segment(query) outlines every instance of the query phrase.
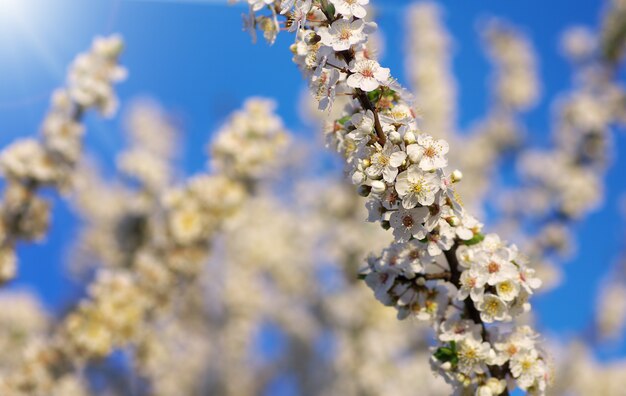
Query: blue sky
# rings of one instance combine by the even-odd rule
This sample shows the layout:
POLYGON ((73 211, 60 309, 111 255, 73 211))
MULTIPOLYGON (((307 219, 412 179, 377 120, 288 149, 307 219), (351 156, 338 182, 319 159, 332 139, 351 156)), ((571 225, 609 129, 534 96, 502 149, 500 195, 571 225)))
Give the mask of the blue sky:
MULTIPOLYGON (((183 128, 184 154, 180 163, 189 174, 204 167, 204 144, 227 114, 250 96, 269 96, 278 100, 280 114, 292 130, 313 141, 318 138, 299 120, 296 106, 304 83, 287 49, 293 38, 284 33, 272 48, 261 42, 255 46, 241 29, 240 15, 246 9, 216 1, 114 0, 1 0, 3 4, 19 5, 19 9, 9 12, 6 6, 0 4, 0 145, 4 146, 17 137, 35 134, 47 106, 49 93, 63 82, 66 67, 76 54, 88 47, 94 35, 120 32, 126 39, 126 49, 122 62, 129 70, 129 78, 118 90, 122 104, 137 96, 148 95, 156 98, 176 116, 183 128)), ((485 112, 488 69, 476 32, 477 21, 489 15, 501 16, 522 27, 532 40, 539 55, 540 74, 544 84, 542 101, 526 116, 531 142, 544 145, 548 140, 550 120, 550 102, 555 94, 570 86, 569 67, 557 50, 560 31, 573 24, 596 25, 602 3, 594 0, 528 0, 521 2, 494 0, 440 0, 446 10, 445 19, 455 41, 454 69, 459 85, 459 124, 465 128, 485 112)), ((575 228, 580 245, 577 257, 566 266, 566 285, 535 300, 544 331, 566 336, 584 330, 592 315, 602 274, 614 263, 626 239, 624 223, 618 213, 619 197, 626 187, 622 171, 626 169, 626 160, 618 157, 610 170, 606 206, 575 228)), ((43 244, 20 249, 20 276, 13 286, 31 285, 51 308, 58 310, 76 294, 62 271, 65 252, 76 232, 70 211, 62 204, 56 204, 51 234, 43 244)), ((403 10, 408 1, 392 0, 372 0, 380 9, 379 23, 387 41, 383 62, 403 82, 403 10)), ((88 116, 87 151, 109 160, 102 160, 109 168, 114 153, 123 143, 119 120, 104 121, 94 116, 88 116)), ((626 152, 626 136, 620 132, 615 139, 616 152, 626 152)), ((626 352, 624 346, 600 351, 602 356, 609 357, 626 352)))

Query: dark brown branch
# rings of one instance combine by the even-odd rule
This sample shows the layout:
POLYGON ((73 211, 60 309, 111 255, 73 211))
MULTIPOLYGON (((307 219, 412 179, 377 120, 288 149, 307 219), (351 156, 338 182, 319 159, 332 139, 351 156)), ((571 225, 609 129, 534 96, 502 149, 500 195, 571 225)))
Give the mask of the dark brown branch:
MULTIPOLYGON (((464 302, 464 310, 469 319, 481 326, 482 337, 484 341, 491 343, 489 334, 484 323, 481 318, 479 312, 471 299, 467 298, 464 302)), ((459 244, 455 244, 451 249, 445 252, 445 256, 448 262, 450 269, 451 276, 450 281, 452 283, 458 288, 460 288, 460 278, 461 274, 460 267, 456 255, 456 251, 459 244)), ((506 370, 499 366, 487 366, 492 377, 499 379, 506 379, 506 370)), ((510 396, 507 388, 506 387, 501 396, 510 396)))
MULTIPOLYGON (((374 118, 374 126, 376 134, 376 140, 383 146, 386 142, 386 135, 384 134, 377 110, 368 97, 366 92, 356 87, 355 92, 357 98, 364 109, 372 111, 374 118)), ((354 53, 350 50, 342 51, 337 54, 341 56, 348 66, 354 59, 354 53)), ((326 7, 325 6, 321 8, 330 24, 333 22, 333 15, 329 15, 326 7)))

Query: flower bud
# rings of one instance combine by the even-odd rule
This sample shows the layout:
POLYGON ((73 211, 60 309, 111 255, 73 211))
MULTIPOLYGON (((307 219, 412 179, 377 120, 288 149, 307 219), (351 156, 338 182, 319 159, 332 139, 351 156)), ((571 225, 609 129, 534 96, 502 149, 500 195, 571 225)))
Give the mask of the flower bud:
POLYGON ((446 219, 448 223, 449 224, 454 227, 457 227, 460 223, 460 219, 456 216, 452 216, 446 219))
POLYGON ((311 35, 307 37, 307 43, 310 45, 314 45, 321 41, 321 37, 319 35, 315 34, 311 34, 311 35))
POLYGON ((357 188, 357 192, 360 196, 364 197, 368 197, 371 191, 371 186, 361 185, 357 188))
POLYGON ((506 387, 506 381, 504 380, 500 380, 496 378, 489 378, 485 386, 487 386, 491 391, 493 395, 499 395, 503 393, 506 387))
POLYGON ((400 144, 402 141, 402 136, 397 131, 393 131, 389 133, 388 137, 391 142, 395 144, 400 144))
POLYGON ((371 162, 369 158, 366 158, 361 161, 361 165, 365 168, 370 166, 371 164, 371 162))
POLYGON ((386 189, 386 185, 383 181, 377 180, 376 180, 371 183, 371 191, 376 194, 380 194, 384 192, 386 189))
POLYGON ((407 132, 406 132, 404 136, 404 140, 406 144, 411 144, 416 143, 416 138, 413 132, 409 131, 407 132))
POLYGON ((443 362, 445 363, 441 364, 441 369, 443 369, 445 371, 450 371, 452 367, 450 362, 449 361, 447 362, 443 362))
POLYGON ((454 183, 462 181, 463 175, 461 171, 457 169, 458 170, 454 170, 451 175, 451 181, 454 183))
POLYGON ((356 185, 362 184, 366 180, 366 176, 363 172, 359 171, 355 171, 352 176, 352 183, 356 185))

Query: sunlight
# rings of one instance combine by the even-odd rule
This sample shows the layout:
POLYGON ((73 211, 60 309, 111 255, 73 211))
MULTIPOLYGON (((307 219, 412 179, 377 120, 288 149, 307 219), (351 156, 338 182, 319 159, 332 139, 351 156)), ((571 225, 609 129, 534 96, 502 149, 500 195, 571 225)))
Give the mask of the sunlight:
POLYGON ((23 19, 25 12, 24 1, 20 0, 0 0, 0 31, 10 27, 15 24, 16 21, 23 19))
POLYGON ((64 66, 59 61, 51 41, 52 36, 48 34, 53 13, 51 5, 40 1, 22 0, 0 0, 0 69, 2 73, 0 77, 0 85, 4 86, 11 95, 0 95, 0 109, 20 107, 41 100, 47 96, 36 88, 36 84, 28 75, 36 70, 58 78, 62 77, 64 73, 64 66))

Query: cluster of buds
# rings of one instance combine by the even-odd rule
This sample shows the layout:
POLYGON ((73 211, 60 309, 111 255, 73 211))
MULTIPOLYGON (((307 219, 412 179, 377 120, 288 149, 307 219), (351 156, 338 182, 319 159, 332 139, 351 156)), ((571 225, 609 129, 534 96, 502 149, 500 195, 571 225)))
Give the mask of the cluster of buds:
MULTIPOLYGON (((367 0, 269 2, 266 8, 271 15, 284 14, 297 30, 294 59, 304 72, 316 97, 330 106, 338 91, 354 98, 345 108, 342 117, 328 125, 327 134, 329 145, 344 155, 349 175, 360 194, 369 197, 370 221, 378 221, 386 228, 393 228, 395 243, 370 260, 363 275, 382 303, 398 307, 400 318, 412 315, 431 321, 441 344, 434 348, 433 358, 446 373, 445 377, 460 391, 481 394, 507 394, 512 383, 525 390, 544 394, 549 376, 545 358, 534 342, 523 342, 525 347, 505 355, 494 352, 498 343, 513 343, 520 331, 530 335, 530 330, 505 331, 512 315, 529 309, 526 297, 539 285, 514 246, 509 246, 494 236, 482 235, 480 223, 462 208, 452 186, 462 177, 459 171, 446 174, 448 143, 420 131, 402 88, 390 77, 390 71, 368 56, 365 44, 375 24, 365 21, 367 0), (459 346, 441 341, 443 323, 451 322, 457 317, 461 328, 470 324, 479 327, 476 336, 464 338, 459 346), (471 299, 465 289, 473 283, 471 299)), ((262 10, 251 3, 253 12, 262 10)))

